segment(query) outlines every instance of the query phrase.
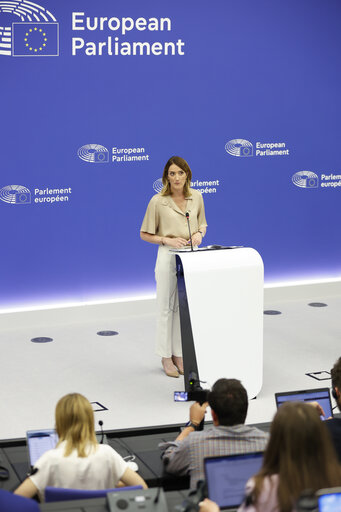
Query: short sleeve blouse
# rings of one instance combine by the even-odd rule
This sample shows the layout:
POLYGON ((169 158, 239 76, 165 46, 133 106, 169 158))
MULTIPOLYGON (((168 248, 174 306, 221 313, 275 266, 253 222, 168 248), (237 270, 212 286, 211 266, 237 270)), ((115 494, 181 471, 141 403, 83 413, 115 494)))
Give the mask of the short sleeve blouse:
MULTIPOLYGON (((170 196, 162 196, 156 193, 149 202, 141 228, 142 232, 170 238, 180 237, 188 239, 189 235, 186 215, 176 204, 170 196)), ((192 235, 202 228, 207 226, 205 215, 204 204, 201 193, 195 189, 191 189, 191 196, 187 196, 186 212, 188 212, 191 231, 192 235)))
POLYGON ((44 498, 44 491, 47 486, 80 489, 90 489, 95 490, 111 488, 115 486, 121 478, 128 466, 121 456, 109 445, 99 444, 95 447, 89 447, 89 455, 86 457, 79 457, 75 449, 69 456, 64 457, 65 444, 65 440, 55 448, 44 453, 35 464, 37 472, 29 477, 37 488, 42 499, 44 498))

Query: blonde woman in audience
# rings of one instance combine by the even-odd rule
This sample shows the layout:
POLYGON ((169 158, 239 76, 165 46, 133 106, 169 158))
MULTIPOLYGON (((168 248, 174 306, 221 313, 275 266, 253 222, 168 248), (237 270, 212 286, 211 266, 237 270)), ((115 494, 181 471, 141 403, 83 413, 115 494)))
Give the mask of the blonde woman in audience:
POLYGON ((60 440, 55 448, 48 451, 39 458, 35 465, 33 474, 26 479, 16 490, 15 494, 27 497, 32 497, 38 493, 40 498, 44 498, 44 491, 47 486, 66 488, 97 490, 111 488, 116 486, 120 483, 129 486, 141 485, 144 489, 148 486, 138 474, 131 470, 123 459, 113 448, 106 444, 99 444, 96 438, 94 426, 94 416, 91 404, 82 394, 72 393, 61 398, 57 403, 55 413, 56 429, 60 440))
MULTIPOLYGON (((291 512, 295 510, 295 504, 302 491, 307 490, 317 491, 322 488, 341 486, 341 470, 327 430, 324 424, 320 419, 318 410, 310 405, 302 402, 287 402, 280 407, 271 425, 269 442, 265 451, 262 468, 246 485, 246 497, 237 512, 291 512)), ((201 503, 200 512, 217 512, 220 508, 210 500, 205 500, 201 503)))

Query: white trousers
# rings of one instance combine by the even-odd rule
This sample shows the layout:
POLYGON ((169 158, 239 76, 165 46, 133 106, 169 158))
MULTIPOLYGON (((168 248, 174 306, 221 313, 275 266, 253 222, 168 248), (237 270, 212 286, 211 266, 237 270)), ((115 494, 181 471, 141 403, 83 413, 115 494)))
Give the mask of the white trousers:
POLYGON ((179 308, 176 269, 176 262, 175 255, 170 252, 168 247, 164 246, 159 246, 155 269, 155 274, 157 294, 157 318, 156 341, 156 352, 159 356, 167 358, 171 357, 172 355, 182 357, 179 308))

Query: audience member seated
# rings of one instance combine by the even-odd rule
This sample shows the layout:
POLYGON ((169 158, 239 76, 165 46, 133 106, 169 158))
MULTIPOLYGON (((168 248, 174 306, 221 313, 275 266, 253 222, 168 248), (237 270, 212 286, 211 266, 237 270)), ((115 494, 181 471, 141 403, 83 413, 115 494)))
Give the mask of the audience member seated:
MULTIPOLYGON (((302 402, 287 402, 280 407, 272 422, 269 442, 264 455, 262 469, 246 484, 246 497, 238 512, 272 512, 276 510, 280 512, 294 512, 295 504, 302 491, 309 489, 314 492, 322 488, 341 486, 341 470, 329 435, 319 417, 319 412, 313 407, 302 402)), ((217 505, 209 500, 204 500, 200 507, 200 512, 217 512, 217 505)))
MULTIPOLYGON (((334 446, 338 456, 340 463, 341 461, 341 418, 332 418, 325 422, 326 425, 331 435, 334 446)), ((334 397, 336 401, 339 411, 341 411, 341 357, 336 362, 331 370, 332 387, 334 391, 334 397)))
POLYGON ((55 412, 56 429, 59 437, 59 441, 55 449, 49 450, 39 458, 35 465, 33 474, 29 477, 16 489, 15 494, 27 497, 32 497, 38 492, 40 499, 44 498, 44 489, 48 486, 81 489, 103 489, 115 487, 119 482, 127 486, 141 485, 146 488, 146 484, 140 476, 128 467, 127 463, 123 459, 113 448, 108 445, 98 443, 95 435, 93 410, 89 401, 83 396, 74 392, 63 397, 58 401, 55 412))
POLYGON ((190 487, 195 489, 198 480, 204 479, 204 458, 214 456, 245 453, 264 450, 268 440, 268 434, 254 427, 244 425, 248 408, 248 401, 247 392, 239 380, 231 379, 219 379, 214 385, 209 395, 208 402, 202 405, 195 403, 190 407, 190 421, 174 442, 159 444, 163 452, 162 456, 167 472, 179 475, 190 474, 190 487), (208 403, 211 408, 211 412, 214 426, 203 431, 195 432, 205 415, 208 403))

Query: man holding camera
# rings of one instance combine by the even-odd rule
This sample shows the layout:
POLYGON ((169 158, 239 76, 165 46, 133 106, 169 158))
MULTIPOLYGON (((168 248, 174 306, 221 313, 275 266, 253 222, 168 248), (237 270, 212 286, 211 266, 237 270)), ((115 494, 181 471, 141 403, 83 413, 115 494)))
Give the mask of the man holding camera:
POLYGON ((233 379, 219 379, 208 394, 208 402, 202 404, 195 402, 190 409, 190 420, 174 442, 160 444, 160 447, 163 451, 162 457, 167 472, 179 475, 190 474, 190 487, 194 490, 198 481, 204 479, 204 458, 214 456, 238 454, 264 450, 268 440, 268 434, 256 428, 244 424, 248 408, 248 401, 247 392, 239 380, 233 379), (203 431, 198 431, 199 424, 203 421, 208 404, 211 408, 213 426, 203 431))

